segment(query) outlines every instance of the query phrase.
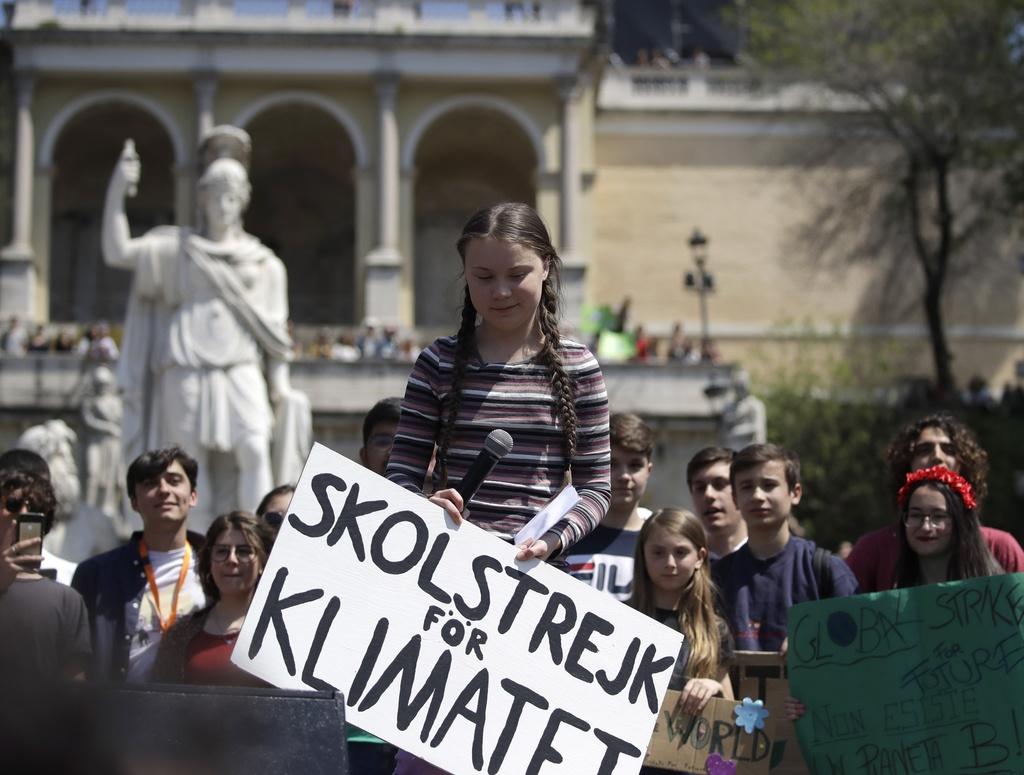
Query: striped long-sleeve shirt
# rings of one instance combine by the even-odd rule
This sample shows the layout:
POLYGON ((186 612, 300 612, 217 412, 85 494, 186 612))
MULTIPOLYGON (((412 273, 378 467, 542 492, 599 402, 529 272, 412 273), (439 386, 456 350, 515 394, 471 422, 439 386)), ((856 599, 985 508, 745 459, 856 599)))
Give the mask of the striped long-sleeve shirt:
MULTIPOLYGON (((474 357, 467 363, 462 385, 459 412, 448 451, 448 486, 456 486, 484 446, 486 436, 498 427, 512 434, 514 445, 513 451, 498 463, 469 504, 469 521, 491 532, 510 538, 561 488, 566 470, 562 424, 558 415, 548 367, 530 360, 518 363, 486 364, 474 357)), ((607 510, 610 500, 610 455, 607 392, 598 362, 585 346, 563 339, 559 348, 567 374, 573 386, 578 424, 577 452, 572 462, 572 481, 582 500, 553 528, 562 540, 563 551, 594 529, 607 510)), ((439 338, 420 354, 408 381, 399 424, 387 471, 388 479, 411 490, 420 492, 442 421, 447 415, 451 393, 456 337, 439 338)))

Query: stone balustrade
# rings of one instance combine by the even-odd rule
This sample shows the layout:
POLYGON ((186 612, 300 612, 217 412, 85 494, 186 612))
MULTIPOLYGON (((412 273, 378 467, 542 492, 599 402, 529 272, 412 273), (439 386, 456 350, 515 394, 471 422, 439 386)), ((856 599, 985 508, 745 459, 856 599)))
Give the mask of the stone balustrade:
POLYGON ((849 99, 824 92, 820 88, 798 83, 775 84, 762 81, 745 68, 738 66, 700 66, 687 64, 665 68, 653 66, 629 66, 617 64, 605 68, 599 89, 598 102, 601 109, 633 111, 670 110, 771 113, 808 110, 845 111, 863 109, 860 105, 849 99))
MULTIPOLYGON (((701 447, 716 443, 723 398, 711 401, 703 391, 710 384, 729 381, 733 367, 665 364, 610 364, 603 367, 612 409, 638 412, 655 430, 657 441, 654 456, 657 471, 648 488, 646 503, 653 506, 673 504, 687 507, 691 504, 685 488, 687 460, 701 447)), ((357 459, 363 414, 382 396, 402 395, 411 364, 391 361, 363 361, 352 363, 325 361, 300 361, 292 364, 292 383, 307 394, 313 403, 314 439, 353 459, 357 459)), ((31 355, 22 357, 0 357, 0 450, 8 448, 27 427, 54 418, 65 419, 73 429, 80 430, 79 404, 86 387, 90 362, 75 356, 31 355)))
MULTIPOLYGON (((733 367, 720 366, 661 364, 608 364, 603 367, 611 406, 618 411, 632 411, 651 417, 683 419, 709 419, 717 416, 718 410, 703 392, 709 383, 729 382, 733 367)), ((380 397, 403 394, 411 365, 406 362, 365 360, 353 363, 318 360, 302 360, 291 364, 292 385, 308 394, 316 415, 363 415, 380 397)), ((76 411, 80 402, 91 362, 75 356, 49 355, 0 357, 0 412, 7 414, 22 411, 27 413, 76 411)))
POLYGON ((592 34, 595 13, 580 0, 535 0, 531 2, 496 2, 489 0, 275 0, 18 0, 12 22, 14 29, 116 30, 317 32, 383 34, 506 35, 520 37, 592 34))

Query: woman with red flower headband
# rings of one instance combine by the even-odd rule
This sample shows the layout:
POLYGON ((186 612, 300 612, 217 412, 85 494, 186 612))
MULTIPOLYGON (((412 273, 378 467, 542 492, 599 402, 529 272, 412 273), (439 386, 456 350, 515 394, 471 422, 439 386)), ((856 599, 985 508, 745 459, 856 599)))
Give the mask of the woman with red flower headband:
MULTIPOLYGON (((900 588, 1002 574, 1004 570, 993 557, 984 540, 977 515, 977 503, 972 485, 962 476, 941 465, 935 465, 908 473, 897 495, 897 503, 900 509, 901 528, 898 532, 900 551, 895 571, 895 587, 900 588)), ((789 696, 783 702, 784 717, 795 722, 806 714, 806 707, 799 699, 789 696)))
POLYGON ((1001 574, 1003 570, 995 560, 984 541, 976 511, 977 504, 972 486, 964 477, 940 465, 909 472, 896 498, 901 513, 900 548, 895 574, 897 588, 1001 574))

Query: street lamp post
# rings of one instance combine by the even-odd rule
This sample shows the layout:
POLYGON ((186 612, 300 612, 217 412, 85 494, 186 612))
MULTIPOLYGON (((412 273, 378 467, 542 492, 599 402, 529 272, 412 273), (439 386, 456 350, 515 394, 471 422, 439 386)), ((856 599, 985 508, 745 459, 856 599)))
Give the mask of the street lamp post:
POLYGON ((701 322, 702 360, 710 351, 710 344, 707 297, 714 289, 714 276, 706 269, 708 239, 699 229, 695 227, 688 242, 697 272, 686 272, 684 278, 684 287, 697 293, 699 297, 701 322))

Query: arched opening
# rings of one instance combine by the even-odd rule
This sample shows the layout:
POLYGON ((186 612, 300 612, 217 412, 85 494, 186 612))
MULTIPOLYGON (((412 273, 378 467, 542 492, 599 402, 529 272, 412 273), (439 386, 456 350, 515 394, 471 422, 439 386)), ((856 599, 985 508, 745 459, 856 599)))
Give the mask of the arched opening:
POLYGON ((155 226, 174 223, 174 153, 171 140, 158 120, 138 106, 120 102, 104 102, 87 107, 70 119, 60 132, 53 154, 54 169, 49 270, 49 319, 60 322, 71 321, 85 323, 101 319, 120 322, 124 316, 133 273, 107 267, 103 260, 101 245, 101 222, 107 184, 126 139, 133 139, 142 164, 142 175, 137 195, 127 201, 126 208, 133 236, 139 236, 155 226))
POLYGON ((354 323, 354 277, 355 229, 354 149, 346 130, 331 116, 316 106, 292 102, 274 105, 259 112, 245 127, 252 139, 253 152, 251 170, 252 200, 245 218, 247 231, 258 237, 282 259, 288 272, 290 318, 299 325, 340 325, 354 323))
POLYGON ((535 205, 537 157, 529 137, 515 121, 503 113, 490 108, 466 106, 453 109, 435 120, 424 133, 416 150, 414 274, 415 278, 415 319, 418 326, 455 328, 462 302, 460 270, 455 244, 466 220, 476 209, 505 201, 519 201, 535 205))

